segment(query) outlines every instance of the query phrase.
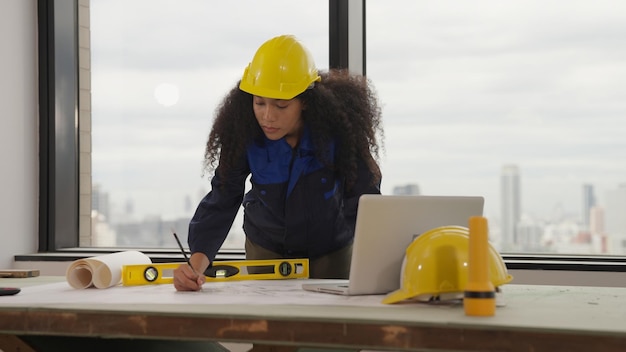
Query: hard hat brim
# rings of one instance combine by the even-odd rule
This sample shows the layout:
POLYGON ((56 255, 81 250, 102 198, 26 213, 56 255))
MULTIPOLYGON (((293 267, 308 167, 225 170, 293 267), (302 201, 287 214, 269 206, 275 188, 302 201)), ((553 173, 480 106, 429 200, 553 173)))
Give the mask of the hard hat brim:
POLYGON ((385 304, 392 304, 400 302, 408 299, 413 297, 415 295, 410 292, 406 290, 402 289, 399 289, 395 291, 390 293, 383 298, 382 303, 385 304))

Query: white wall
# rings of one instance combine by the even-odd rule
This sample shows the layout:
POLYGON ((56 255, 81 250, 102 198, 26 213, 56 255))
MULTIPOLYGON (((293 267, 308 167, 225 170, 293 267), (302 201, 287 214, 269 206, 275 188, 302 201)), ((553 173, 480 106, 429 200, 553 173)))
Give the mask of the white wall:
POLYGON ((38 225, 38 127, 37 116, 38 112, 36 6, 36 0, 1 0, 0 5, 0 227, 0 268, 10 268, 14 266, 13 260, 16 254, 33 253, 37 251, 38 225))

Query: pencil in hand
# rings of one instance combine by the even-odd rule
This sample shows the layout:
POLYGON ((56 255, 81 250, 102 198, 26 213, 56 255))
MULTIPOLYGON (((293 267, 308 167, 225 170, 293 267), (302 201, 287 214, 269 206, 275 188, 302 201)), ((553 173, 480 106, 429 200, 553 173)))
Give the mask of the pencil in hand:
POLYGON ((176 233, 177 232, 173 232, 173 235, 184 257, 187 263, 194 273, 199 276, 198 272, 194 269, 190 262, 190 260, 185 251, 176 233))

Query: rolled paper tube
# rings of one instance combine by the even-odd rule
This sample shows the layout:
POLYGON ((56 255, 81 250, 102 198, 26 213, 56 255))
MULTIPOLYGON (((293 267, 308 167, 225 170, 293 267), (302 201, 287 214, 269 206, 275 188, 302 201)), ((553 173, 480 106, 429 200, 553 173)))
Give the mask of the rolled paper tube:
POLYGON ((122 265, 145 264, 150 264, 151 260, 148 256, 141 252, 137 251, 124 251, 77 260, 71 263, 66 272, 66 280, 73 288, 80 289, 84 289, 94 286, 97 288, 106 288, 117 285, 121 283, 122 265))

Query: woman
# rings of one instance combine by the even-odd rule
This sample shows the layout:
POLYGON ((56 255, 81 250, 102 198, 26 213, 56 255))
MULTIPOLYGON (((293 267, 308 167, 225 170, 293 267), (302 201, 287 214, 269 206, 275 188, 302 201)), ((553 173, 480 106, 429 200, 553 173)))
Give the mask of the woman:
POLYGON ((318 72, 309 51, 293 36, 286 35, 270 39, 259 48, 240 81, 226 96, 219 107, 206 145, 205 167, 215 172, 211 181, 212 189, 201 201, 190 223, 188 241, 191 252, 190 265, 183 265, 174 271, 174 284, 177 290, 199 290, 204 282, 203 272, 207 269, 227 236, 240 206, 244 207, 244 223, 246 259, 309 258, 309 272, 311 278, 348 278, 358 199, 364 193, 380 194, 381 173, 377 161, 379 154, 378 138, 383 138, 380 107, 367 79, 344 71, 318 72), (252 188, 244 197, 245 182, 249 174, 252 188))

